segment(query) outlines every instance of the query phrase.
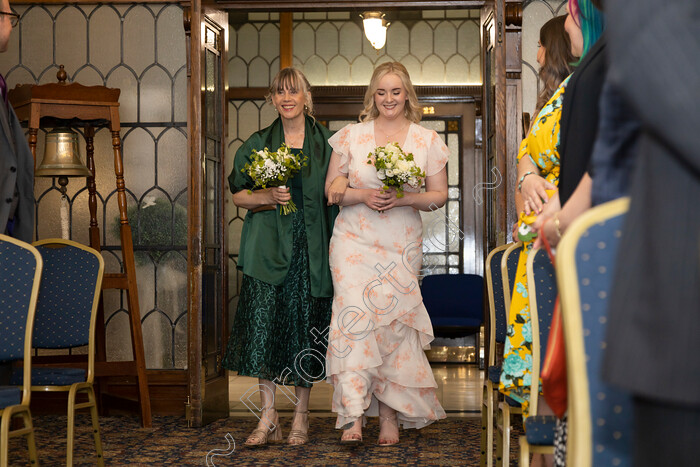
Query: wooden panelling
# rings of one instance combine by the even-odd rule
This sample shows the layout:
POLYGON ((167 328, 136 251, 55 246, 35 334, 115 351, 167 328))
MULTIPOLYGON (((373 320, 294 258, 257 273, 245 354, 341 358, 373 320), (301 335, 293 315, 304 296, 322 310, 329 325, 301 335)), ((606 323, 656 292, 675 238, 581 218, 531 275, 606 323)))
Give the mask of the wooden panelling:
MULTIPOLYGON (((94 5, 99 2, 92 0, 22 0, 22 1, 15 2, 28 5, 35 4, 61 4, 59 5, 68 4, 79 4, 94 5)), ((138 0, 138 2, 131 0, 110 0, 108 4, 133 4, 137 3, 144 4, 152 3, 153 4, 179 4, 183 6, 188 6, 192 3, 189 1, 157 0, 138 0)))
POLYGON ((522 22, 523 8, 522 3, 516 2, 506 3, 505 8, 505 20, 506 26, 511 26, 522 27, 522 22))
POLYGON ((280 69, 293 66, 293 28, 292 13, 287 12, 280 14, 280 69))
MULTIPOLYGON (((481 100, 482 90, 481 86, 415 86, 416 91, 419 101, 434 102, 473 102, 481 100)), ((313 86, 312 91, 314 102, 359 103, 363 102, 366 86, 313 86)), ((228 92, 228 100, 263 99, 269 89, 262 87, 250 87, 246 88, 230 88, 228 92)))
POLYGON ((515 190, 517 183, 517 156, 520 145, 522 133, 522 115, 521 110, 522 106, 521 79, 506 79, 506 106, 507 110, 506 139, 507 163, 507 172, 504 181, 506 188, 506 196, 508 201, 506 214, 506 226, 511 226, 516 220, 517 215, 515 205, 515 190))
POLYGON ((506 185, 506 205, 505 214, 506 238, 512 225, 518 219, 515 205, 515 189, 517 182, 517 156, 522 138, 522 83, 521 79, 522 65, 522 2, 518 0, 505 0, 505 68, 506 128, 505 128, 507 171, 504 181, 506 185))
MULTIPOLYGON (((188 393, 187 370, 147 370, 149 393, 153 415, 176 415, 181 416, 185 414, 185 405, 188 393)), ((125 399, 136 399, 136 385, 129 379, 125 377, 111 377, 107 379, 105 391, 118 397, 121 405, 125 399)), ((113 408, 115 404, 110 404, 113 408)))
POLYGON ((354 1, 342 0, 332 0, 321 2, 314 0, 299 1, 295 0, 247 0, 243 1, 231 0, 225 0, 215 1, 209 0, 205 3, 215 4, 219 8, 233 10, 256 11, 323 11, 374 10, 379 9, 383 10, 394 9, 445 9, 468 8, 479 8, 488 2, 484 0, 438 0, 434 1, 426 0, 395 0, 391 1, 375 0, 354 1))
MULTIPOLYGON (((174 415, 181 416, 185 414, 185 404, 187 400, 187 370, 147 370, 149 396, 150 396, 152 415, 174 415)), ((137 394, 137 387, 132 378, 126 377, 111 377, 101 379, 102 391, 119 397, 111 398, 105 394, 105 402, 116 402, 108 404, 111 408, 110 413, 127 413, 134 416, 137 406, 136 400, 137 394)), ((32 394, 32 412, 39 414, 66 414, 67 393, 45 392, 37 391, 32 394)))
MULTIPOLYGON (((505 181, 508 177, 508 158, 506 137, 507 123, 506 90, 506 52, 504 16, 505 0, 495 0, 496 24, 496 38, 494 51, 495 63, 495 74, 493 81, 495 88, 495 140, 494 144, 496 157, 496 167, 505 181)), ((497 216, 495 225, 497 233, 497 244, 504 244, 508 230, 507 223, 507 187, 502 184, 497 190, 496 212, 493 214, 497 216)))

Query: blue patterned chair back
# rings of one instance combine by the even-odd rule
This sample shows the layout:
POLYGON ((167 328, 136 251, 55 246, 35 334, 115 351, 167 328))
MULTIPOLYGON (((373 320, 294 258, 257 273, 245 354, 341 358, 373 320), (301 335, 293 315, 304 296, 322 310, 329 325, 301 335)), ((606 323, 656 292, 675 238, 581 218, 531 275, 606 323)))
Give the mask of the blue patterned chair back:
POLYGON ((540 367, 541 369, 545 358, 556 298, 558 293, 555 270, 545 250, 540 249, 529 253, 533 255, 532 265, 534 284, 534 290, 536 301, 537 309, 536 309, 539 327, 540 356, 540 367))
POLYGON ((511 252, 507 259, 508 281, 510 289, 512 293, 512 285, 515 281, 515 277, 520 254, 521 254, 522 250, 522 246, 520 246, 511 252))
POLYGON ((37 248, 41 254, 44 261, 44 272, 37 307, 33 345, 37 348, 66 348, 87 345, 89 342, 93 303, 95 299, 95 288, 100 284, 103 265, 98 253, 93 250, 55 240, 60 243, 38 244, 37 248))
POLYGON ((495 342, 500 343, 505 343, 507 328, 506 306, 503 288, 503 281, 501 269, 501 261, 506 248, 501 248, 492 252, 488 259, 489 265, 490 280, 488 281, 489 290, 489 294, 492 298, 493 315, 491 318, 491 322, 495 329, 495 342))
POLYGON ((31 339, 31 329, 27 330, 27 325, 33 318, 37 295, 33 290, 36 281, 38 291, 38 285, 41 276, 42 264, 39 254, 32 246, 0 234, 0 361, 6 361, 23 359, 25 354, 25 340, 28 331, 31 339))
POLYGON ((617 250, 620 239, 624 216, 620 215, 590 227, 587 235, 583 235, 579 242, 576 254, 577 269, 580 295, 585 352, 588 357, 587 373, 588 373, 591 419, 593 423, 593 465, 624 465, 617 462, 630 452, 632 431, 631 400, 629 395, 610 387, 600 379, 608 311, 608 301, 611 289, 617 250))
POLYGON ((582 459, 579 465, 604 466, 632 466, 632 401, 630 396, 603 382, 600 376, 604 351, 606 347, 606 328, 609 300, 624 217, 629 205, 628 197, 600 205, 585 214, 570 226, 560 245, 557 258, 558 273, 565 272, 559 285, 562 292, 563 317, 569 374, 569 441, 572 448, 567 459, 582 459))
POLYGON ((483 322, 483 277, 473 274, 436 274, 425 276, 422 281, 421 290, 424 304, 430 316, 434 328, 447 327, 479 327, 483 322))

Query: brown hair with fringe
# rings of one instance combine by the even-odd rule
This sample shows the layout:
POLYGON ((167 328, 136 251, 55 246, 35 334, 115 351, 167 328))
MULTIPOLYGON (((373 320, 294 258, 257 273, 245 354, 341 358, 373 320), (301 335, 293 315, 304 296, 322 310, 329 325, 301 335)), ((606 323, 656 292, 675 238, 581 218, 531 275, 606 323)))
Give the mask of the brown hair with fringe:
POLYGON ((379 81, 386 75, 391 73, 395 74, 400 78, 409 98, 405 101, 404 114, 405 118, 414 123, 418 123, 422 117, 421 109, 413 86, 408 72, 404 65, 398 62, 385 62, 375 68, 364 97, 364 108, 359 117, 360 122, 364 122, 374 120, 379 116, 379 111, 375 104, 374 97, 379 85, 379 81))
POLYGON ((272 95, 284 89, 293 90, 303 93, 305 98, 304 113, 309 116, 313 117, 313 103, 311 93, 311 87, 305 75, 299 70, 293 67, 286 67, 279 71, 272 81, 265 97, 266 102, 271 105, 274 105, 272 101, 272 95))
POLYGON ((564 26, 566 15, 562 15, 554 18, 546 22, 540 30, 540 45, 545 48, 544 66, 540 68, 538 76, 542 84, 542 88, 538 96, 535 113, 535 117, 546 103, 552 96, 562 81, 572 72, 574 68, 571 64, 577 59, 572 55, 570 41, 569 37, 565 30, 564 26))

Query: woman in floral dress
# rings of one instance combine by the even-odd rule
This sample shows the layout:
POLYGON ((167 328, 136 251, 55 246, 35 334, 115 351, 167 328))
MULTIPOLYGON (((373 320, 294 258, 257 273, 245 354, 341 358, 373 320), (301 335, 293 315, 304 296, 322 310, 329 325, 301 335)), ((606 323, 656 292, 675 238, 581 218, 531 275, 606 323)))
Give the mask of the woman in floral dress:
POLYGON ((330 246, 330 262, 334 291, 326 367, 328 379, 334 386, 332 410, 338 414, 336 427, 345 429, 341 443, 361 443, 364 415, 380 417, 379 445, 395 445, 399 438, 398 425, 408 428, 420 428, 446 416, 435 394, 437 385, 423 350, 433 339, 432 326, 418 287, 418 275, 422 259, 422 222, 419 212, 443 207, 447 197, 446 163, 450 152, 438 134, 417 125, 421 115, 414 89, 404 65, 395 62, 381 64, 375 70, 365 96, 365 109, 360 117, 361 123, 345 126, 328 141, 333 149, 326 180, 329 200, 343 206, 335 224, 330 246), (383 191, 374 166, 368 163, 368 153, 391 142, 397 143, 405 153, 412 153, 416 164, 426 173, 424 193, 405 184, 405 196, 397 198, 395 190, 383 191), (330 182, 342 175, 348 178, 349 185, 343 195, 335 196, 330 182))
POLYGON ((532 361, 532 338, 526 270, 527 257, 536 238, 536 233, 530 227, 550 197, 555 196, 559 177, 560 162, 557 148, 559 140, 559 125, 562 104, 571 69, 569 64, 573 62, 569 40, 564 28, 564 17, 555 17, 541 28, 538 62, 541 66, 540 77, 548 76, 550 81, 561 83, 546 101, 541 94, 537 102, 546 102, 541 108, 526 138, 522 141, 518 157, 518 194, 522 196, 524 206, 518 225, 518 236, 524 243, 518 262, 511 300, 499 391, 522 404, 524 417, 528 415, 532 361))

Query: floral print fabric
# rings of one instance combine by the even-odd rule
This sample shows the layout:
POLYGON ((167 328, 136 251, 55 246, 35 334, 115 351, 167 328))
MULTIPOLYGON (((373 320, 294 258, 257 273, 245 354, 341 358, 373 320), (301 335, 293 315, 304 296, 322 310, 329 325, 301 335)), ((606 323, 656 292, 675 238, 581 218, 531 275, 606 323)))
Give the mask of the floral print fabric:
MULTIPOLYGON (((527 258, 535 239, 534 238, 524 243, 518 262, 514 284, 511 288, 512 294, 499 390, 507 396, 521 403, 524 417, 528 415, 532 362, 532 331, 530 317, 528 289, 526 271, 527 258)), ((558 185, 560 165, 558 149, 561 108, 569 76, 561 84, 539 113, 530 131, 521 144, 518 160, 527 155, 539 169, 540 175, 553 184, 558 185)), ((523 220, 521 215, 519 227, 523 220)))
MULTIPOLYGON (((433 339, 432 326, 420 293, 417 276, 422 262, 422 222, 419 212, 411 207, 397 207, 385 212, 376 212, 362 203, 342 208, 336 221, 330 245, 330 262, 334 291, 326 368, 328 380, 335 387, 331 409, 338 414, 336 427, 340 428, 364 415, 378 416, 378 400, 397 410, 403 428, 420 428, 446 416, 436 396, 437 383, 423 351, 433 339)), ((382 188, 375 168, 367 163, 367 155, 375 149, 374 121, 345 126, 328 141, 341 158, 341 172, 347 173, 350 188, 382 188)), ((429 176, 438 173, 446 164, 450 151, 437 134, 416 124, 411 124, 402 149, 413 154, 417 165, 429 176)), ((405 192, 420 190, 407 186, 405 192)))

